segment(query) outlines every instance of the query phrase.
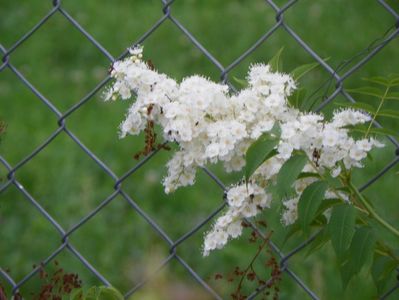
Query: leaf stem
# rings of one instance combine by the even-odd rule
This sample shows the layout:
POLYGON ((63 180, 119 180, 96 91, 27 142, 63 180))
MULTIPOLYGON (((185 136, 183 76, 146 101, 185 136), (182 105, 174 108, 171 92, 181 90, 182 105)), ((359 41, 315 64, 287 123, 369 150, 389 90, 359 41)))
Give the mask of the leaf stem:
MULTIPOLYGON (((327 179, 319 170, 319 169, 312 160, 308 158, 309 163, 310 163, 316 172, 317 172, 321 179, 327 182, 332 191, 337 197, 339 199, 344 203, 348 203, 347 202, 338 192, 335 187, 330 184, 327 179)), ((356 209, 363 213, 367 215, 369 215, 369 212, 355 205, 354 204, 355 209, 356 209)))
POLYGON ((382 107, 387 96, 388 92, 390 88, 390 86, 387 86, 383 96, 382 97, 379 105, 371 121, 365 134, 365 138, 367 138, 369 134, 373 123, 378 115, 378 114, 382 107))
POLYGON ((350 188, 356 195, 358 199, 372 217, 388 230, 399 238, 399 231, 387 222, 380 216, 378 215, 372 207, 366 200, 359 190, 354 186, 352 182, 348 182, 348 184, 350 188))

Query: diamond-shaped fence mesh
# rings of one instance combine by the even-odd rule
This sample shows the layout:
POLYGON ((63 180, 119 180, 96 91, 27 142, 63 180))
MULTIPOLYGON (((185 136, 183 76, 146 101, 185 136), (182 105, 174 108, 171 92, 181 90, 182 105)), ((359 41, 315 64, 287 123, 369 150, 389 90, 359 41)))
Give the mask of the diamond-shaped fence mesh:
MULTIPOLYGON (((86 39, 88 46, 94 47, 111 63, 125 56, 127 51, 123 52, 117 57, 112 56, 102 44, 82 26, 66 8, 61 0, 53 0, 51 9, 35 25, 8 48, 0 46, 2 60, 0 66, 0 73, 12 73, 14 80, 19 81, 34 94, 57 120, 57 128, 33 151, 25 154, 24 158, 13 164, 6 160, 7 153, 0 155, 0 163, 6 170, 6 177, 0 183, 0 204, 6 193, 12 187, 28 201, 23 205, 30 205, 48 221, 47 225, 58 231, 59 243, 41 263, 46 265, 55 260, 61 254, 67 252, 72 255, 104 285, 111 285, 106 274, 101 273, 95 264, 75 247, 70 238, 89 221, 96 218, 101 212, 106 211, 111 203, 117 198, 123 198, 148 226, 146 229, 156 233, 168 247, 169 255, 154 268, 154 274, 174 261, 187 271, 187 275, 195 279, 210 296, 216 299, 228 298, 228 296, 218 294, 177 251, 182 244, 208 226, 213 219, 226 205, 222 199, 215 206, 212 212, 195 226, 176 239, 172 238, 168 233, 168 228, 162 228, 154 217, 149 216, 139 203, 125 189, 123 184, 157 155, 157 151, 150 154, 120 177, 96 154, 96 149, 91 149, 70 129, 69 122, 72 116, 85 107, 93 98, 110 80, 108 76, 99 81, 96 87, 85 95, 81 100, 64 111, 57 106, 56 101, 43 95, 35 85, 31 83, 20 69, 13 64, 13 56, 25 43, 34 39, 38 31, 56 16, 61 16, 86 39), (29 188, 25 188, 17 178, 16 174, 38 155, 53 144, 57 136, 64 136, 78 146, 87 159, 95 163, 109 180, 111 193, 102 199, 96 207, 88 212, 71 226, 65 226, 43 206, 38 198, 31 194, 29 188)), ((218 69, 221 81, 227 83, 235 91, 234 85, 229 79, 230 73, 263 44, 267 44, 275 33, 283 31, 289 35, 298 49, 304 50, 328 72, 330 79, 328 83, 335 86, 333 92, 325 96, 316 111, 320 110, 340 96, 351 102, 356 100, 344 89, 344 82, 376 57, 382 49, 391 43, 399 35, 399 13, 384 0, 375 1, 392 17, 392 27, 379 39, 373 42, 364 50, 351 59, 343 62, 339 67, 334 68, 305 41, 297 33, 296 29, 283 19, 288 11, 294 11, 298 1, 292 0, 281 6, 269 0, 262 4, 275 12, 275 22, 259 39, 228 65, 224 65, 202 44, 173 11, 176 1, 167 1, 163 0, 159 19, 137 39, 124 47, 140 44, 145 44, 146 40, 167 24, 178 29, 177 34, 186 38, 200 51, 201 55, 218 69)), ((274 244, 270 244, 278 256, 281 269, 293 283, 311 299, 319 299, 320 295, 310 289, 305 281, 290 268, 290 260, 305 248, 315 237, 311 237, 288 253, 282 253, 274 244)), ((15 278, 0 264, 0 278, 10 286, 14 295, 40 271, 41 266, 35 267, 21 279, 15 278)), ((359 190, 366 190, 399 162, 399 151, 392 154, 392 160, 374 176, 361 186, 359 190)), ((152 278, 151 275, 124 292, 126 298, 133 296, 152 278)), ((215 183, 214 188, 225 190, 225 184, 209 169, 203 168, 204 173, 215 183)), ((399 288, 397 283, 379 297, 385 300, 399 288)), ((254 291, 247 299, 255 299, 267 285, 264 285, 254 291)), ((399 143, 392 137, 388 137, 395 149, 399 149, 399 143)), ((6 241, 1 237, 0 248, 6 241)), ((334 34, 339 34, 338 24, 334 34)), ((376 121, 374 126, 381 126, 376 121)), ((23 123, 23 115, 19 121, 23 123)), ((8 102, 3 97, 1 101, 8 102)), ((19 251, 18 247, 12 251, 19 251)), ((359 30, 356 34, 362 34, 359 30)), ((37 106, 41 105, 38 101, 37 106)))

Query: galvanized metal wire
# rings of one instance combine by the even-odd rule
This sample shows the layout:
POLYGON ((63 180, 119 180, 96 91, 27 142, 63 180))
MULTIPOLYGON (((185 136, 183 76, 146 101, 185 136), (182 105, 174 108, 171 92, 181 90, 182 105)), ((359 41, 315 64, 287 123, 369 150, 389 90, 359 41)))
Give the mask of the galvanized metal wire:
MULTIPOLYGON (((22 83, 56 116, 58 127, 47 139, 15 165, 11 165, 4 157, 0 155, 0 163, 7 169, 7 178, 0 186, 0 200, 5 191, 12 186, 48 220, 49 226, 53 226, 57 231, 60 237, 60 245, 42 262, 45 266, 55 259, 62 252, 67 251, 76 257, 82 264, 86 268, 105 285, 110 285, 106 274, 102 274, 72 244, 69 237, 89 220, 93 218, 118 196, 124 198, 134 211, 138 213, 165 242, 169 249, 169 255, 158 266, 154 274, 166 266, 172 261, 177 261, 214 299, 222 299, 227 296, 220 295, 187 263, 185 259, 177 254, 176 250, 179 246, 205 226, 209 226, 209 222, 227 205, 223 199, 216 205, 214 211, 205 218, 189 231, 176 240, 172 239, 164 229, 160 227, 155 219, 151 218, 129 194, 122 188, 122 183, 155 156, 158 151, 153 152, 141 160, 131 169, 119 178, 108 166, 71 131, 67 125, 69 117, 88 103, 110 80, 109 76, 100 81, 96 87, 88 93, 78 102, 63 113, 57 107, 52 100, 46 97, 25 77, 21 71, 12 64, 11 60, 13 53, 29 39, 34 39, 38 29, 43 26, 56 14, 61 15, 76 29, 111 63, 127 55, 127 50, 115 58, 83 27, 64 8, 61 0, 53 0, 53 6, 41 20, 7 49, 0 44, 0 54, 2 58, 0 66, 0 72, 12 72, 18 80, 22 83), (15 173, 53 142, 58 135, 66 135, 84 152, 88 159, 92 159, 113 182, 113 192, 96 207, 69 229, 64 228, 39 202, 17 179, 15 173)), ((264 4, 271 7, 275 12, 275 24, 269 29, 251 46, 226 67, 203 46, 195 36, 173 15, 173 5, 175 1, 162 0, 162 16, 138 39, 125 47, 142 43, 163 25, 168 22, 174 25, 220 72, 220 80, 228 84, 234 90, 234 85, 228 80, 229 73, 260 46, 268 41, 271 36, 278 30, 285 30, 299 46, 311 55, 331 76, 330 84, 335 84, 335 89, 330 95, 326 96, 316 111, 320 110, 340 95, 352 103, 357 101, 346 92, 343 84, 345 80, 354 74, 372 59, 386 46, 399 36, 399 14, 385 0, 377 0, 381 7, 393 16, 392 30, 381 40, 359 53, 357 62, 344 73, 340 73, 342 68, 335 68, 327 63, 312 47, 303 40, 289 24, 284 21, 284 14, 289 10, 294 9, 297 0, 288 1, 284 6, 280 7, 270 0, 266 0, 264 4)), ((312 299, 319 299, 316 293, 309 288, 306 283, 289 268, 291 258, 304 249, 316 236, 313 236, 287 253, 283 253, 271 242, 272 247, 279 257, 281 269, 312 299)), ((10 285, 14 294, 40 271, 40 266, 36 267, 21 280, 15 281, 0 265, 0 277, 10 285)), ((369 187, 378 180, 399 162, 398 150, 392 156, 392 161, 359 188, 363 191, 369 187)), ((202 169, 214 182, 216 188, 226 189, 222 181, 207 168, 202 169)), ((131 296, 148 282, 149 278, 145 278, 140 282, 124 293, 126 298, 131 296)), ((387 299, 395 290, 399 289, 398 283, 379 298, 387 299)), ((255 299, 263 291, 262 287, 254 291, 247 299, 255 299)), ((399 142, 393 137, 388 137, 395 148, 399 150, 399 142)), ((262 233, 254 224, 250 223, 252 227, 262 233)), ((382 127, 376 121, 375 126, 382 127)))

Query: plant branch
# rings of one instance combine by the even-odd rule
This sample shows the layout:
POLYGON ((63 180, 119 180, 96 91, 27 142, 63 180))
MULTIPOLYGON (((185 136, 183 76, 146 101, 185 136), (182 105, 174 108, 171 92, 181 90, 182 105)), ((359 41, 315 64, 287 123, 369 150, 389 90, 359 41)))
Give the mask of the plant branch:
MULTIPOLYGON (((319 170, 318 168, 312 160, 308 158, 309 163, 310 163, 316 172, 317 172, 321 179, 326 180, 324 181, 328 182, 327 180, 319 170)), ((336 198, 339 199, 344 203, 346 203, 348 202, 344 199, 343 198, 333 186, 329 184, 329 186, 334 194, 338 197, 336 198)), ((355 208, 361 212, 367 215, 369 215, 369 212, 355 205, 354 206, 355 208)))
POLYGON ((374 121, 376 120, 376 116, 377 117, 379 112, 382 107, 387 96, 388 92, 390 88, 390 86, 387 86, 383 96, 382 97, 379 105, 376 112, 375 113, 371 121, 365 134, 365 138, 367 138, 369 134, 374 121))
POLYGON ((350 188, 356 195, 358 199, 372 217, 384 227, 399 238, 399 231, 387 222, 380 216, 379 216, 369 203, 368 203, 364 197, 356 187, 350 182, 348 182, 348 184, 350 188))

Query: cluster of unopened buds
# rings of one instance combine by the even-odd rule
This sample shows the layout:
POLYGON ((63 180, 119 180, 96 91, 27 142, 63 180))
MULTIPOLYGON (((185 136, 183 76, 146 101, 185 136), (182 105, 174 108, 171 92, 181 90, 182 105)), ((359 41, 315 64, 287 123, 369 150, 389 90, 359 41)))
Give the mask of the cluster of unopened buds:
MULTIPOLYGON (((260 166, 248 181, 231 186, 227 193, 228 208, 206 235, 203 250, 205 256, 212 250, 221 248, 231 239, 241 235, 241 219, 255 216, 270 205, 272 198, 267 189, 273 185, 281 167, 296 151, 303 151, 310 159, 304 168, 303 172, 330 172, 332 177, 337 177, 343 172, 355 167, 362 167, 362 161, 373 147, 384 146, 372 137, 356 140, 349 135, 347 126, 361 124, 370 121, 370 117, 362 112, 349 109, 335 111, 330 121, 326 120, 323 115, 314 113, 304 113, 290 106, 287 99, 296 88, 296 83, 289 74, 273 72, 269 65, 257 64, 251 66, 247 76, 248 87, 235 94, 231 94, 227 85, 213 82, 204 77, 196 75, 184 78, 180 83, 164 74, 157 72, 152 66, 142 59, 142 47, 130 48, 130 57, 113 63, 111 75, 115 80, 105 96, 105 100, 130 99, 135 94, 135 100, 129 109, 125 119, 120 126, 120 136, 136 135, 145 130, 149 120, 161 128, 164 140, 178 144, 178 149, 167 164, 167 174, 163 181, 165 192, 170 193, 180 187, 194 184, 197 169, 211 163, 222 162, 227 172, 240 171, 244 168, 246 151, 262 134, 270 132, 277 124, 281 131, 280 139, 276 148, 277 154, 260 166)), ((297 218, 297 204, 302 191, 318 178, 301 178, 294 183, 296 195, 284 201, 285 210, 282 216, 282 222, 287 225, 295 222, 297 218)), ((326 198, 331 197, 331 191, 327 191, 326 198)), ((342 199, 347 196, 342 193, 342 199)))

